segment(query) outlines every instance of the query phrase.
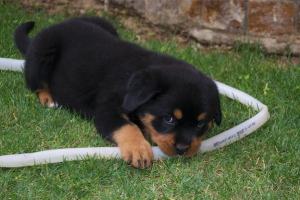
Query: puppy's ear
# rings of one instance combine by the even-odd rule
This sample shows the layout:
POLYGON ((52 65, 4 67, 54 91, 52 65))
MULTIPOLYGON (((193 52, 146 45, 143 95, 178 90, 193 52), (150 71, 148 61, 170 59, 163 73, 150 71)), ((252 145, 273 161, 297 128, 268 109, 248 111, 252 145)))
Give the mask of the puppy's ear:
POLYGON ((127 91, 124 98, 123 103, 121 107, 124 112, 128 114, 133 112, 139 107, 145 103, 150 100, 158 94, 159 94, 161 90, 156 80, 152 77, 150 73, 149 73, 144 70, 140 70, 142 71, 135 72, 130 78, 126 89, 127 91))
POLYGON ((219 126, 220 126, 222 119, 222 115, 220 103, 219 96, 218 97, 216 111, 217 111, 214 117, 215 121, 215 123, 219 126))

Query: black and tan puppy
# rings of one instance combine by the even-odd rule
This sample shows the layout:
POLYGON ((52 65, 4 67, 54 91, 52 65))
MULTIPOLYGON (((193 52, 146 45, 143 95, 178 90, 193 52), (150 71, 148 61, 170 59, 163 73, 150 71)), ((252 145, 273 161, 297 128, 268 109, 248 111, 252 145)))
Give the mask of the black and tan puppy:
POLYGON ((20 25, 15 32, 15 42, 20 51, 26 55, 25 70, 25 79, 28 87, 31 91, 36 92, 42 104, 52 108, 58 105, 67 107, 88 118, 93 119, 98 132, 105 138, 117 144, 125 161, 138 168, 147 168, 153 162, 153 153, 150 145, 144 136, 148 135, 161 149, 165 153, 171 156, 180 156, 189 157, 197 153, 204 135, 211 129, 214 120, 220 126, 222 116, 220 106, 219 95, 216 85, 211 79, 189 64, 170 56, 147 50, 135 44, 121 40, 113 26, 102 18, 93 17, 91 18, 76 18, 48 27, 37 34, 32 41, 28 36, 28 32, 34 27, 34 22, 28 22, 20 25))

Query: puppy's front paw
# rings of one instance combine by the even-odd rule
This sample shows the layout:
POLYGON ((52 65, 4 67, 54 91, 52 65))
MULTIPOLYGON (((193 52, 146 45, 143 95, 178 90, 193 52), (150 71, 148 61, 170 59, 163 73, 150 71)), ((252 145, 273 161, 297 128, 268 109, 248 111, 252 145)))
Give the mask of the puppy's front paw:
POLYGON ((145 141, 137 144, 133 144, 120 147, 120 150, 123 158, 125 162, 126 162, 137 168, 139 168, 143 169, 149 167, 153 162, 154 156, 150 145, 149 142, 145 141))
POLYGON ((137 168, 143 169, 148 167, 152 164, 154 157, 151 146, 148 141, 147 142, 139 128, 135 125, 125 125, 115 132, 113 136, 114 141, 118 144, 118 148, 119 147, 123 158, 125 162, 126 162, 137 168))

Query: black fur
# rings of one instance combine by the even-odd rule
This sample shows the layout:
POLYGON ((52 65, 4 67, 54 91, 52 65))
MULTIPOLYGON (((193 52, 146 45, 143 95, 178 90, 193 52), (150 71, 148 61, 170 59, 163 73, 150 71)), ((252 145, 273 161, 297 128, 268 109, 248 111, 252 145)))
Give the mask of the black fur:
POLYGON ((34 27, 35 23, 33 22, 28 22, 23 24, 21 24, 15 31, 15 36, 14 34, 15 41, 15 45, 16 43, 17 47, 21 52, 21 53, 26 54, 28 48, 31 42, 31 40, 28 36, 28 34, 33 27, 34 27))
POLYGON ((156 117, 152 124, 156 131, 162 134, 176 133, 176 143, 187 144, 193 136, 201 137, 209 128, 197 128, 197 116, 205 111, 206 116, 203 121, 207 123, 213 120, 220 126, 222 116, 218 91, 216 85, 211 79, 189 64, 170 56, 147 50, 133 43, 120 40, 114 27, 103 19, 94 17, 92 18, 75 18, 49 27, 41 31, 31 40, 26 36, 35 23, 31 22, 20 25, 15 31, 15 42, 20 51, 26 55, 25 72, 25 78, 28 88, 33 91, 41 90, 46 84, 52 97, 59 105, 66 106, 94 120, 98 132, 105 138, 112 140, 112 133, 126 124, 135 123, 143 130, 140 120, 147 112, 156 117), (164 116, 172 115, 175 108, 181 109, 184 119, 176 121, 176 127, 165 124, 164 116), (128 116, 130 122, 123 116, 128 116))

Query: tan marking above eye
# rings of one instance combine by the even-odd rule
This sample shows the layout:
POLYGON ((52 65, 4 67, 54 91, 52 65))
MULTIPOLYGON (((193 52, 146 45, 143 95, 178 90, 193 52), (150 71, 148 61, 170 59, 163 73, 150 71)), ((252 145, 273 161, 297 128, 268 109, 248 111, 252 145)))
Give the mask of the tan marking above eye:
POLYGON ((207 113, 203 113, 199 115, 197 119, 199 121, 203 120, 205 118, 206 114, 207 113))
POLYGON ((174 113, 175 118, 179 119, 178 120, 182 119, 182 111, 178 109, 175 109, 173 115, 174 113))

